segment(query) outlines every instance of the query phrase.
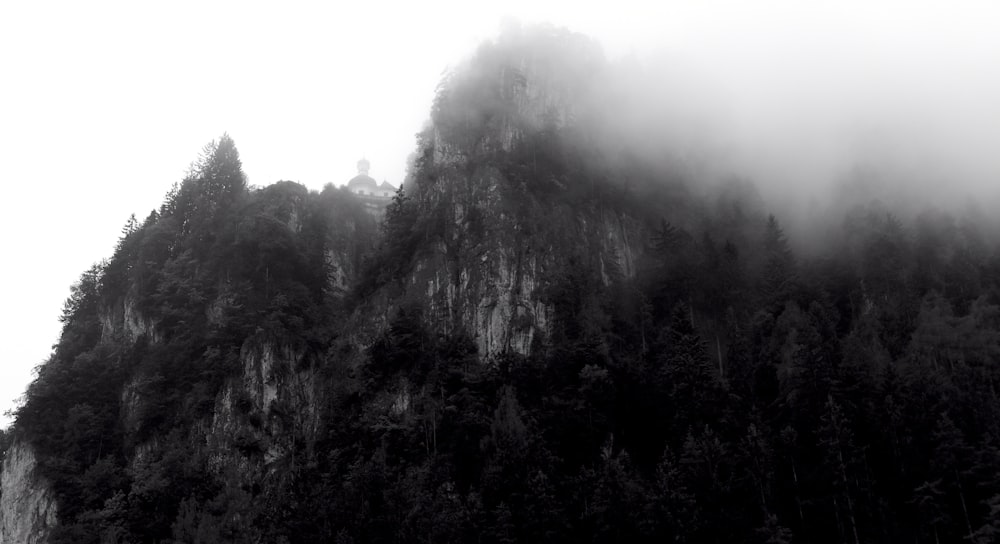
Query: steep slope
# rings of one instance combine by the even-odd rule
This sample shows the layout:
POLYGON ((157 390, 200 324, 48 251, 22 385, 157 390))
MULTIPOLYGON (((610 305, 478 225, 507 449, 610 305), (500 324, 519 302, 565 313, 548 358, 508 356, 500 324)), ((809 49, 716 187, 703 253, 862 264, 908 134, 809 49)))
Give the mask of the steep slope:
POLYGON ((248 194, 232 140, 226 138, 208 147, 196 171, 141 226, 132 219, 125 229, 113 257, 84 274, 65 307, 63 336, 18 413, 14 444, 3 463, 3 542, 72 541, 140 535, 150 541, 169 537, 182 499, 241 492, 242 486, 259 485, 268 469, 299 440, 313 440, 317 431, 315 366, 342 306, 341 302, 374 242, 376 223, 350 193, 329 187, 320 195, 285 181, 248 194), (158 503, 172 512, 139 520, 129 515, 158 503))
POLYGON ((586 274, 603 287, 634 277, 664 206, 684 207, 689 202, 677 183, 678 194, 662 191, 649 200, 642 182, 663 173, 619 150, 608 149, 600 140, 616 107, 596 105, 607 91, 602 85, 611 69, 594 43, 585 37, 549 28, 536 28, 504 36, 481 47, 467 63, 453 71, 441 84, 429 126, 420 136, 405 199, 390 210, 386 259, 359 290, 367 296, 387 284, 375 297, 376 309, 417 301, 426 306, 427 317, 436 329, 447 334, 468 333, 484 360, 510 351, 524 356, 545 345, 553 330, 555 316, 551 293, 571 269, 586 274))
POLYGON ((36 470, 37 462, 32 448, 27 443, 17 442, 6 452, 0 480, 0 542, 33 544, 47 542, 52 529, 57 523, 57 505, 49 483, 39 476, 36 470))
MULTIPOLYGON (((380 487, 434 495, 493 520, 506 500, 496 478, 513 470, 513 450, 522 470, 553 471, 553 454, 575 467, 588 463, 609 435, 620 434, 646 464, 661 443, 637 439, 640 421, 565 424, 564 436, 549 445, 527 439, 519 402, 538 408, 538 380, 551 380, 552 392, 585 390, 588 401, 607 407, 612 380, 627 383, 652 352, 677 300, 701 301, 662 280, 688 278, 696 256, 687 233, 702 211, 674 169, 630 151, 630 140, 608 141, 625 109, 605 102, 617 91, 605 83, 612 68, 593 42, 579 35, 544 27, 514 32, 485 45, 443 81, 427 129, 420 135, 408 182, 388 209, 381 229, 349 193, 328 188, 318 196, 286 181, 251 193, 245 187, 238 154, 228 137, 208 147, 195 170, 144 223, 129 222, 111 260, 85 273, 67 304, 63 337, 18 414, 16 452, 36 452, 37 476, 30 480, 25 453, 9 458, 12 488, 3 505, 36 501, 47 508, 17 531, 50 532, 53 543, 140 539, 147 541, 313 541, 341 537, 378 540, 429 522, 396 520, 392 500, 369 496, 380 487), (520 457, 530 450, 539 456, 531 463, 520 457)), ((442 539, 464 539, 464 528, 442 539)))
MULTIPOLYGON (((552 291, 574 280, 565 276, 574 267, 604 287, 633 275, 646 236, 640 221, 604 201, 597 181, 570 171, 575 112, 589 71, 604 64, 592 42, 577 36, 556 32, 569 41, 548 58, 533 58, 536 43, 521 38, 487 47, 443 84, 431 127, 421 136, 408 193, 391 206, 380 246, 364 263, 362 257, 375 246, 375 225, 349 193, 328 189, 320 196, 284 182, 247 195, 236 149, 228 138, 207 148, 198 167, 145 222, 127 224, 113 258, 85 274, 67 305, 63 338, 18 415, 18 441, 7 461, 3 511, 38 510, 34 518, 16 514, 20 536, 54 526, 56 504, 62 504, 53 542, 139 535, 154 540, 201 531, 241 532, 232 515, 249 507, 250 498, 285 485, 300 456, 311 464, 330 424, 331 376, 364 364, 403 307, 420 307, 423 326, 452 338, 472 337, 471 353, 486 361, 510 352, 526 356, 545 346, 559 322, 552 291), (569 183, 591 184, 572 201, 562 197, 569 183), (165 503, 165 510, 140 521, 132 514, 165 503), (37 470, 33 469, 32 450, 41 451, 37 470)), ((410 411, 401 391, 390 385, 390 411, 401 417, 410 411)))
POLYGON ((288 181, 250 191, 231 138, 211 144, 192 172, 143 223, 129 221, 111 259, 85 272, 66 303, 61 341, 27 392, 3 466, 0 514, 3 541, 90 542, 803 542, 993 541, 1000 530, 999 400, 1000 237, 975 220, 928 212, 909 224, 878 203, 853 209, 823 259, 801 260, 748 181, 710 183, 661 146, 657 123, 616 78, 631 69, 607 61, 587 38, 545 26, 511 30, 484 46, 443 81, 405 184, 378 225, 350 193, 329 187, 316 194, 288 181))
MULTIPOLYGON (((4 533, 61 542, 101 539, 251 539, 246 519, 265 525, 300 481, 303 462, 311 472, 335 469, 324 461, 333 431, 347 415, 408 420, 418 416, 428 398, 421 363, 391 363, 399 334, 418 334, 433 359, 478 359, 487 372, 504 356, 542 353, 558 339, 586 336, 573 316, 583 308, 600 306, 612 287, 635 277, 656 215, 635 207, 635 189, 609 182, 600 147, 582 140, 596 76, 607 65, 592 41, 561 31, 541 29, 486 45, 442 84, 429 127, 420 137, 409 183, 390 208, 378 243, 374 220, 349 193, 328 188, 318 196, 286 181, 248 194, 235 147, 228 137, 207 147, 198 166, 141 225, 133 220, 126 227, 112 259, 86 272, 67 303, 63 336, 18 413, 15 447, 6 461, 2 511, 11 513, 4 533), (564 292, 590 287, 568 301, 564 292)), ((342 431, 331 444, 349 444, 342 431)), ((626 166, 618 174, 636 178, 626 166)))

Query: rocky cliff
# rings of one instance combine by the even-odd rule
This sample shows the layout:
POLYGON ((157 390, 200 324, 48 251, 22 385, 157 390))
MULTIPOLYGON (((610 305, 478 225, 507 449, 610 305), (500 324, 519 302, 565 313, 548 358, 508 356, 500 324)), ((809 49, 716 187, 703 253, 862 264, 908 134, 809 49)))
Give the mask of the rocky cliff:
POLYGON ((0 544, 39 544, 47 542, 52 529, 56 525, 58 508, 55 497, 48 482, 36 472, 37 461, 31 446, 20 441, 16 441, 9 450, 4 460, 0 480, 0 544))
MULTIPOLYGON (((613 278, 630 277, 634 274, 634 263, 645 241, 642 225, 634 219, 612 209, 579 210, 569 206, 548 206, 522 191, 496 167, 475 165, 473 159, 454 152, 450 163, 441 168, 435 183, 418 193, 419 202, 429 213, 440 214, 443 226, 440 238, 416 260, 409 282, 409 295, 426 297, 431 313, 445 325, 444 331, 464 326, 474 339, 481 355, 485 358, 510 350, 527 356, 535 342, 545 342, 552 316, 552 308, 545 301, 545 289, 572 258, 581 259, 580 265, 598 270, 605 285, 610 285, 613 278)), ((436 136, 432 144, 435 148, 452 146, 436 136)))
POLYGON ((609 286, 615 279, 635 277, 636 262, 648 242, 648 224, 594 193, 578 198, 595 180, 586 176, 575 177, 565 164, 576 154, 599 153, 577 138, 591 128, 586 111, 600 91, 592 85, 606 65, 592 42, 578 36, 561 36, 560 47, 540 46, 530 34, 510 36, 482 48, 468 65, 455 70, 445 81, 435 104, 431 125, 419 138, 416 164, 405 187, 426 233, 406 274, 404 287, 393 286, 380 308, 395 301, 424 300, 434 326, 443 333, 466 332, 473 338, 483 361, 508 351, 526 355, 546 342, 554 315, 545 293, 569 265, 597 271, 602 285, 609 286))

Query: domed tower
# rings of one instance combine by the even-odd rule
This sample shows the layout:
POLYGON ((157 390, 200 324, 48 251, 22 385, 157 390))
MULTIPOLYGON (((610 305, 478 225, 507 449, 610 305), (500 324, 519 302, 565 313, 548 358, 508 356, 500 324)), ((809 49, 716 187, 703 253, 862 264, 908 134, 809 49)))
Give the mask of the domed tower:
POLYGON ((347 185, 348 190, 357 196, 367 211, 377 217, 381 217, 396 191, 395 187, 384 181, 380 185, 368 174, 370 163, 365 157, 357 162, 358 174, 349 181, 347 185))
POLYGON ((367 159, 363 158, 357 162, 358 174, 348 182, 347 187, 349 191, 358 195, 365 196, 374 196, 378 189, 378 185, 376 181, 368 175, 370 164, 367 159))

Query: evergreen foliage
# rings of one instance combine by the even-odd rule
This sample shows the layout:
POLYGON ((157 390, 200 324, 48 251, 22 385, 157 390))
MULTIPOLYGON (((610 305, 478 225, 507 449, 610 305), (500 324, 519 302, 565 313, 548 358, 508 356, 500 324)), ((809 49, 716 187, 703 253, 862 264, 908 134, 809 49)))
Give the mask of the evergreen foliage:
MULTIPOLYGON (((60 504, 55 542, 851 542, 992 542, 1000 532, 1000 402, 997 398, 1000 312, 1000 236, 932 211, 909 223, 874 205, 850 211, 831 253, 815 258, 796 254, 777 216, 760 214, 752 189, 736 183, 713 203, 684 190, 673 175, 637 160, 612 179, 562 119, 524 128, 508 149, 491 140, 513 104, 495 78, 516 86, 522 78, 507 61, 515 46, 505 42, 484 49, 480 72, 452 75, 434 105, 435 129, 473 163, 499 171, 498 205, 530 233, 546 237, 545 221, 574 214, 584 221, 626 213, 646 234, 631 274, 605 266, 599 249, 553 246, 543 282, 533 294, 551 311, 545 334, 528 353, 477 354, 474 324, 442 320, 406 286, 425 253, 448 252, 456 229, 489 229, 476 214, 458 227, 443 220, 440 187, 456 174, 433 161, 435 139, 425 131, 411 184, 397 193, 380 228, 349 193, 329 187, 317 194, 289 181, 250 191, 230 137, 209 145, 188 176, 142 224, 130 217, 111 258, 84 273, 64 306, 62 337, 26 394, 11 436, 32 446, 60 504), (257 404, 254 357, 264 346, 285 348, 295 366, 271 369, 286 384, 308 373, 315 397, 257 404)), ((526 44, 560 42, 544 59, 567 90, 597 64, 589 42, 546 29, 528 32, 526 44)))

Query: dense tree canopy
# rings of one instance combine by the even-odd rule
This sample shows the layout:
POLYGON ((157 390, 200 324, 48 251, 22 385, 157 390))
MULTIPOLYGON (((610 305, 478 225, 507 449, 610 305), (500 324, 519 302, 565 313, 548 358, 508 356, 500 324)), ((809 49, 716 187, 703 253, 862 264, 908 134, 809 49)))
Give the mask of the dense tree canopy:
POLYGON ((380 228, 348 192, 328 187, 318 194, 290 181, 250 190, 230 137, 209 145, 186 179, 142 223, 130 218, 111 258, 84 273, 65 304, 62 337, 19 408, 13 436, 32 445, 60 503, 56 542, 883 542, 994 542, 1000 532, 1000 366, 1000 238, 975 219, 933 210, 905 219, 878 202, 849 209, 826 251, 798 255, 778 214, 770 215, 748 181, 735 180, 710 191, 694 191, 673 168, 624 153, 609 162, 604 142, 588 143, 565 118, 519 126, 519 137, 498 147, 492 142, 515 100, 496 84, 522 85, 509 56, 557 40, 542 61, 558 92, 572 92, 602 62, 587 40, 546 29, 485 48, 477 71, 447 79, 435 104, 433 128, 421 134, 412 180, 390 204, 380 228), (551 311, 545 334, 527 353, 478 354, 472 324, 439 323, 427 299, 404 295, 423 251, 448 253, 461 236, 478 237, 492 226, 471 210, 460 225, 447 225, 435 187, 449 182, 434 154, 446 143, 498 174, 500 208, 531 233, 559 211, 587 219, 619 213, 641 226, 633 271, 607 270, 591 248, 555 247, 552 268, 533 294, 551 311), (306 372, 316 394, 296 403, 276 395, 267 406, 255 406, 251 360, 260 346, 283 346, 295 366, 276 378, 290 382, 306 372))

